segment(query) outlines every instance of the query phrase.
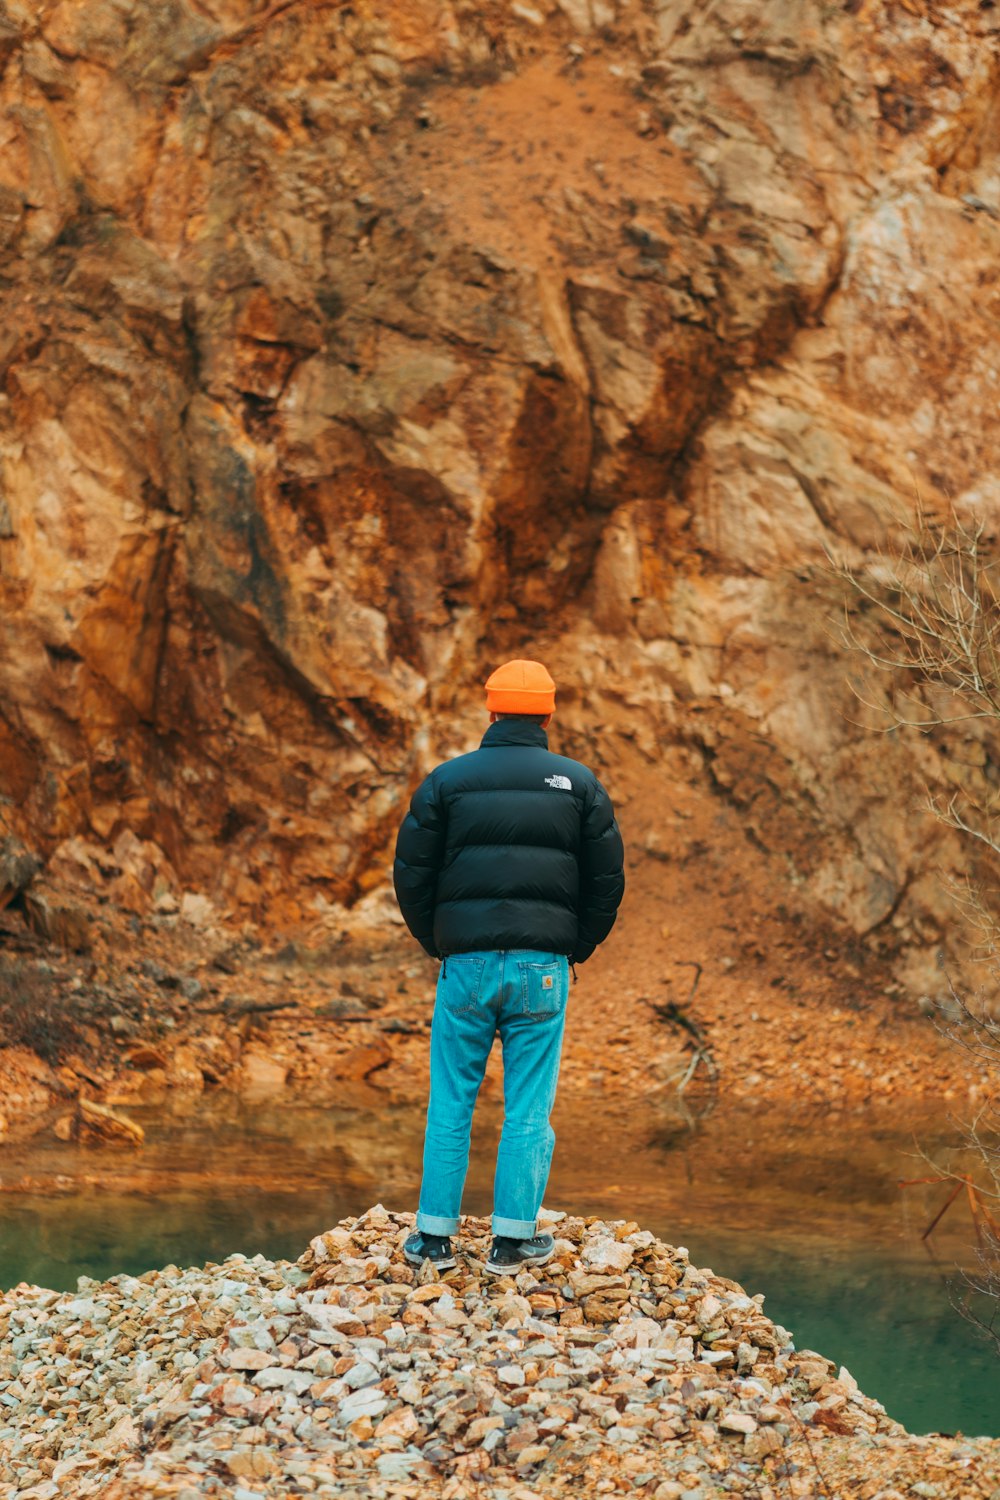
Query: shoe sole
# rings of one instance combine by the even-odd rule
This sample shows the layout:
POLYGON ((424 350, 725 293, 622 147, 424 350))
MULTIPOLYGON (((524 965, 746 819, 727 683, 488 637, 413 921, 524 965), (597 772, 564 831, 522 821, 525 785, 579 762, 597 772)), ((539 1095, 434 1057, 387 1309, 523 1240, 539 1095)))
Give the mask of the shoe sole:
POLYGON ((430 1257, 418 1257, 404 1251, 404 1257, 409 1264, 419 1267, 428 1261, 438 1270, 452 1268, 457 1266, 457 1259, 454 1255, 445 1259, 434 1259, 430 1257))
POLYGON ((541 1265, 547 1262, 555 1252, 555 1246, 553 1246, 543 1253, 526 1259, 522 1258, 517 1263, 501 1264, 492 1262, 488 1259, 483 1263, 488 1273, 495 1274, 509 1274, 523 1268, 541 1265))

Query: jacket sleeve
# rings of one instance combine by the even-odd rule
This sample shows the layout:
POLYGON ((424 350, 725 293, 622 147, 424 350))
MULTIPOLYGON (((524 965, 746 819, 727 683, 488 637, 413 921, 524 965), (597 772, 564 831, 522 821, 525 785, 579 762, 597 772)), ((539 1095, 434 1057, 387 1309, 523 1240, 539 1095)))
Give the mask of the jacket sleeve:
POLYGON ((580 858, 580 884, 578 908, 578 940, 570 961, 583 963, 612 930, 624 891, 624 854, 623 843, 611 800, 601 783, 596 780, 596 791, 583 816, 580 858))
POLYGON ((415 791, 407 814, 398 832, 393 870, 394 887, 398 903, 408 929, 431 957, 439 957, 433 938, 436 886, 444 855, 447 813, 432 772, 415 791))

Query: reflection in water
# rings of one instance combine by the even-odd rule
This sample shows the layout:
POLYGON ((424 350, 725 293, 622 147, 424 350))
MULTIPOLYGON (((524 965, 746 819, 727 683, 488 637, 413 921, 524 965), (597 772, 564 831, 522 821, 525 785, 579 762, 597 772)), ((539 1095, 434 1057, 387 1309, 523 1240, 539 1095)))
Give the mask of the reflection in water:
MULTIPOLYGON (((548 1205, 607 1217, 636 1219, 672 1243, 687 1244, 693 1260, 765 1294, 768 1313, 793 1331, 798 1346, 816 1348, 848 1367, 863 1386, 910 1428, 1000 1435, 1000 1365, 994 1352, 953 1309, 949 1292, 956 1263, 969 1260, 969 1221, 953 1214, 935 1235, 935 1262, 918 1239, 942 1195, 934 1186, 899 1191, 898 1178, 913 1176, 916 1144, 933 1151, 954 1139, 951 1123, 889 1115, 787 1116, 722 1103, 702 1116, 640 1101, 627 1113, 569 1098, 557 1111, 558 1143, 548 1205)), ((0 1153, 5 1210, 0 1227, 0 1278, 5 1286, 23 1279, 58 1288, 74 1287, 76 1278, 222 1259, 233 1249, 295 1259, 313 1233, 379 1200, 396 1209, 414 1205, 419 1177, 423 1111, 387 1103, 370 1088, 323 1110, 282 1102, 251 1105, 229 1097, 177 1101, 178 1114, 134 1110, 148 1132, 142 1153, 85 1150, 50 1139, 0 1153)), ((466 1210, 488 1212, 500 1108, 485 1101, 476 1121, 466 1210)))

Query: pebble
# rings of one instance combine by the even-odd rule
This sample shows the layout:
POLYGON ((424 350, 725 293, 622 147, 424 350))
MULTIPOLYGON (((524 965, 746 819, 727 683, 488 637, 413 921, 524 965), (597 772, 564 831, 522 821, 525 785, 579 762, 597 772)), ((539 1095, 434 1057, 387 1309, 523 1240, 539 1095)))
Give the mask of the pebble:
POLYGON ((269 1366, 277 1363, 277 1355, 275 1351, 238 1347, 229 1354, 228 1365, 230 1369, 241 1370, 263 1371, 269 1366))
POLYGON ((755 1432, 758 1425, 755 1419, 749 1413, 739 1412, 728 1412, 721 1417, 719 1423, 721 1430, 747 1434, 755 1432))
POLYGON ((584 1249, 583 1262, 588 1269, 603 1271, 625 1271, 631 1264, 634 1252, 633 1247, 626 1243, 620 1243, 609 1237, 598 1237, 587 1244, 584 1249))
MULTIPOLYGON (((760 1302, 633 1224, 566 1217, 554 1221, 556 1252, 546 1266, 491 1280, 481 1267, 491 1237, 488 1220, 466 1219, 459 1265, 442 1276, 410 1268, 401 1251, 414 1219, 379 1206, 316 1237, 296 1265, 234 1255, 223 1263, 80 1283, 74 1295, 21 1285, 0 1296, 0 1493, 38 1500, 101 1494, 101 1500, 196 1499, 220 1492, 211 1476, 226 1471, 226 1495, 245 1500, 295 1493, 391 1500, 422 1500, 443 1485, 458 1500, 472 1491, 531 1500, 558 1480, 590 1493, 646 1493, 658 1500, 704 1500, 724 1475, 734 1494, 766 1493, 767 1463, 791 1462, 796 1435, 808 1425, 810 1450, 830 1441, 854 1443, 860 1473, 880 1443, 894 1446, 886 1458, 898 1465, 910 1437, 842 1371, 815 1351, 795 1351, 789 1335, 765 1317, 760 1302)), ((963 1439, 961 1480, 968 1482, 981 1453, 975 1440, 963 1439)), ((938 1487, 916 1482, 908 1492, 932 1500, 938 1487)))

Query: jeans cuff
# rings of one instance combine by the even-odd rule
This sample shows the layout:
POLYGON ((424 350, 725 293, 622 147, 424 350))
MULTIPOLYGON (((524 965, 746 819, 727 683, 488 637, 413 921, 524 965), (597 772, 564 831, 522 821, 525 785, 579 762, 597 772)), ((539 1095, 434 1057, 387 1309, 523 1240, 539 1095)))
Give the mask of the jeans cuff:
POLYGON ((416 1218, 416 1226, 419 1231, 431 1235, 441 1237, 450 1237, 456 1233, 459 1227, 459 1219, 431 1215, 418 1211, 416 1218))
POLYGON ((494 1214, 492 1220, 492 1229, 495 1236, 520 1240, 532 1239, 536 1235, 537 1220, 527 1221, 507 1218, 494 1214))

